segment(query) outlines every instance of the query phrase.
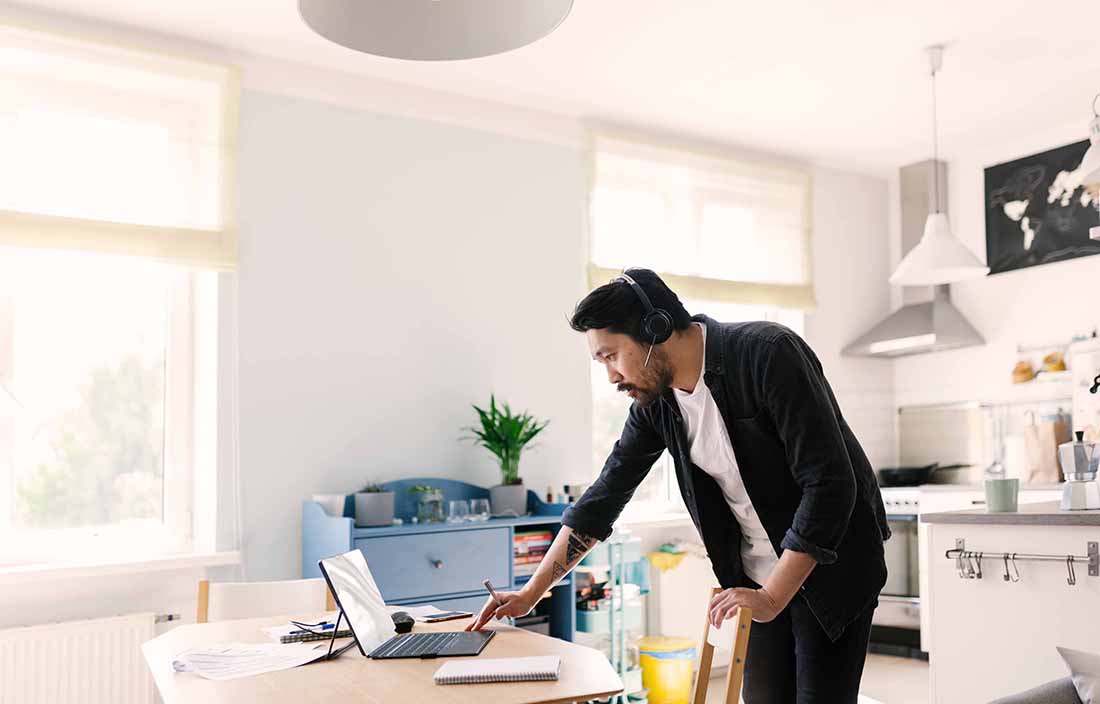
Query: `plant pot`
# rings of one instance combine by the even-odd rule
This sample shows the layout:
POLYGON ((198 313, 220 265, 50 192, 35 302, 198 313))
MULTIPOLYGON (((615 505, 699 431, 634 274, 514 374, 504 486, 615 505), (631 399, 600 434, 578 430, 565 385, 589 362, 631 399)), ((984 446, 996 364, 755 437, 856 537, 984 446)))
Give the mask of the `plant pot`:
POLYGON ((355 493, 355 525, 370 526, 388 526, 393 524, 394 516, 394 492, 376 492, 372 493, 355 493))
POLYGON ((514 485, 497 485, 490 488, 490 495, 491 511, 494 516, 512 516, 524 516, 527 511, 527 489, 522 483, 514 485))

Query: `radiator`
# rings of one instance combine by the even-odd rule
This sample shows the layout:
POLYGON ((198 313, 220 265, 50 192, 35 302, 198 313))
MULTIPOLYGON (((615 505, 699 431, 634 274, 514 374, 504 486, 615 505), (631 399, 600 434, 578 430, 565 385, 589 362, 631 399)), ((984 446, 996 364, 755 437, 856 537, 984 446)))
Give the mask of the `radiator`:
POLYGON ((0 630, 0 704, 154 704, 154 691, 152 679, 141 652, 140 644, 154 637, 154 613, 0 630))

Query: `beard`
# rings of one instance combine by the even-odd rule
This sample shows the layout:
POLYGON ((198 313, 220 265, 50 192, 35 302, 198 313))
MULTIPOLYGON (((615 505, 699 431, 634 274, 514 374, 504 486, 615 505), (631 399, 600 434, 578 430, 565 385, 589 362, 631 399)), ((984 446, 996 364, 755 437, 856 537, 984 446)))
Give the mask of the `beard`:
POLYGON ((649 366, 642 369, 640 375, 640 380, 638 384, 619 384, 617 390, 627 392, 634 391, 634 402, 643 408, 650 405, 660 398, 663 393, 671 387, 673 375, 667 354, 659 348, 655 347, 652 352, 649 366))

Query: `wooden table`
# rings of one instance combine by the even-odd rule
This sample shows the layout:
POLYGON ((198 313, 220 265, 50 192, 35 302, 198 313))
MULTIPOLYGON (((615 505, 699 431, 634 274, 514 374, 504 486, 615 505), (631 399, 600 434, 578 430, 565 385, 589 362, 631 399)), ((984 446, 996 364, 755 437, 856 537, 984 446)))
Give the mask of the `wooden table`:
MULTIPOLYGON (((315 662, 296 668, 236 680, 210 681, 190 673, 175 673, 170 663, 176 654, 191 647, 232 642, 269 642, 260 627, 286 624, 289 618, 308 622, 336 616, 313 614, 183 625, 145 643, 142 649, 164 704, 249 704, 253 702, 298 704, 320 702, 379 704, 405 701, 444 704, 479 702, 526 704, 553 704, 607 697, 622 691, 622 682, 602 653, 586 647, 500 624, 490 626, 498 632, 478 657, 493 658, 558 654, 561 658, 560 678, 555 682, 533 682, 436 686, 431 676, 445 661, 463 658, 367 660, 354 647, 335 660, 315 662)), ((434 624, 416 623, 414 632, 452 631, 464 629, 467 619, 434 624)))

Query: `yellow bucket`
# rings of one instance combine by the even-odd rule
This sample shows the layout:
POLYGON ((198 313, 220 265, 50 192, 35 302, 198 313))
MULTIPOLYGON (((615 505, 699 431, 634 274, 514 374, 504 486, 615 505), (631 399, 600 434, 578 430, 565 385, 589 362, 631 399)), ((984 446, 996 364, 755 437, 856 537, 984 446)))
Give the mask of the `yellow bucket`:
POLYGON ((693 668, 695 660, 695 641, 687 638, 660 636, 649 636, 639 639, 638 644, 643 685, 648 691, 648 704, 689 704, 693 679, 693 668))

